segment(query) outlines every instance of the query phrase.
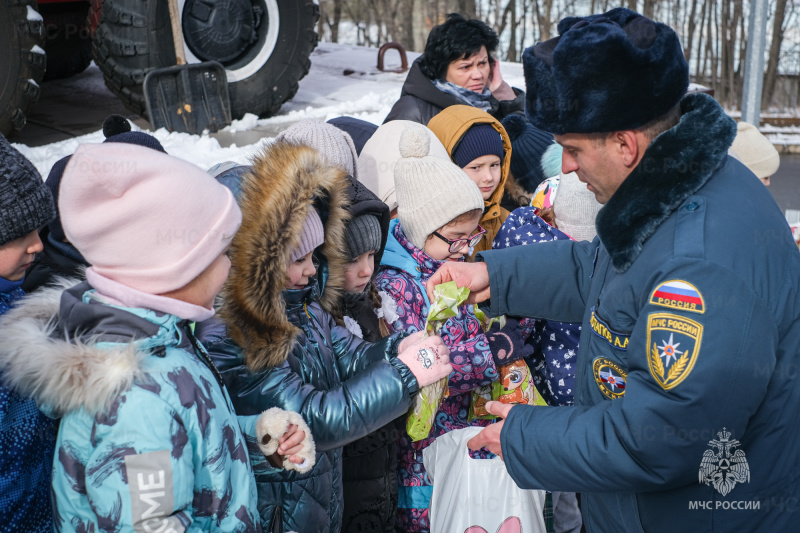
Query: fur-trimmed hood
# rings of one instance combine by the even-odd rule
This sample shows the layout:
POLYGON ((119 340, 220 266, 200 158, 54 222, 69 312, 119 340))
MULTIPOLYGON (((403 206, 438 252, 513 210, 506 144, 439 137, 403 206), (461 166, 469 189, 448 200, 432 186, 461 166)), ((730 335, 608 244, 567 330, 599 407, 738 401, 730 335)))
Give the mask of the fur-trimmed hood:
MULTIPOLYGON (((87 283, 72 279, 60 279, 51 287, 43 288, 27 297, 0 318, 0 366, 3 370, 3 383, 24 396, 33 398, 43 411, 54 417, 82 408, 92 413, 103 412, 120 393, 128 389, 141 373, 141 360, 151 354, 150 346, 175 344, 175 336, 171 329, 121 309, 105 305, 83 302, 83 295, 90 287, 87 283)), ((175 322, 177 317, 168 316, 175 322)))
POLYGON ((283 293, 286 283, 286 270, 292 250, 298 245, 308 210, 313 206, 319 213, 325 228, 325 241, 315 254, 320 263, 317 275, 321 295, 320 304, 328 312, 337 307, 343 285, 347 254, 343 239, 347 217, 347 173, 327 164, 313 148, 277 141, 265 147, 254 159, 251 171, 243 176, 239 201, 243 216, 242 224, 230 247, 231 271, 222 293, 224 302, 220 314, 231 338, 242 350, 245 362, 252 372, 279 365, 287 359, 299 330, 287 317, 283 293))
POLYGON ((679 124, 656 137, 647 148, 643 158, 599 212, 596 222, 598 236, 609 254, 616 272, 625 272, 640 254, 644 243, 669 216, 691 195, 698 191, 725 162, 737 131, 736 124, 712 97, 699 93, 686 96, 681 102, 682 115, 679 124))

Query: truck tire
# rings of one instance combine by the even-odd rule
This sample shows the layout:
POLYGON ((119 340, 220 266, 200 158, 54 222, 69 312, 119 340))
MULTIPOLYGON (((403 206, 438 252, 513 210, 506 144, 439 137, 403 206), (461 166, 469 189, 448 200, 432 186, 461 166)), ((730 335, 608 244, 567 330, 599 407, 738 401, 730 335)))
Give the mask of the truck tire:
POLYGON ((42 47, 44 39, 44 27, 41 18, 36 10, 37 4, 36 0, 0 0, 0 57, 0 133, 6 136, 22 129, 26 123, 25 110, 39 98, 39 83, 42 79, 46 63, 45 54, 42 47))
MULTIPOLYGON (((310 55, 317 43, 315 28, 320 11, 314 0, 178 0, 188 64, 216 59, 226 68, 233 118, 240 118, 247 112, 264 117, 274 115, 283 103, 296 94, 299 80, 307 74, 310 66, 310 55)), ((152 0, 103 0, 100 20, 93 38, 93 53, 95 61, 103 73, 107 85, 132 112, 146 117, 142 86, 145 76, 152 69, 173 66, 176 62, 168 10, 168 2, 152 0)))
POLYGON ((44 48, 48 58, 44 81, 69 77, 82 72, 88 67, 92 60, 91 49, 91 39, 87 22, 87 17, 90 5, 86 2, 68 2, 64 3, 43 4, 38 8, 44 20, 45 34, 45 43, 44 48))

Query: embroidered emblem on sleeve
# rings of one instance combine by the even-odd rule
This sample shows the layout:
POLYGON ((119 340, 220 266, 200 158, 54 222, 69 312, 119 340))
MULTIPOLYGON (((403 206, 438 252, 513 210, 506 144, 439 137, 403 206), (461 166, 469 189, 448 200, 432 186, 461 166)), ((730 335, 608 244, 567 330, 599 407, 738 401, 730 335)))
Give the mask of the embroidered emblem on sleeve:
POLYGON ((684 311, 688 311, 700 313, 705 313, 704 300, 700 292, 691 284, 682 280, 671 280, 662 283, 656 287, 650 298, 650 303, 656 305, 684 311))
POLYGON ((603 394, 610 399, 615 399, 624 395, 626 386, 627 374, 620 365, 606 358, 601 357, 594 360, 593 365, 593 373, 595 381, 603 394))
POLYGON ((677 315, 669 313, 655 313, 648 316, 647 330, 648 364, 651 375, 664 390, 670 390, 682 382, 691 372, 696 362, 700 348, 703 330, 703 326, 696 321, 677 315))

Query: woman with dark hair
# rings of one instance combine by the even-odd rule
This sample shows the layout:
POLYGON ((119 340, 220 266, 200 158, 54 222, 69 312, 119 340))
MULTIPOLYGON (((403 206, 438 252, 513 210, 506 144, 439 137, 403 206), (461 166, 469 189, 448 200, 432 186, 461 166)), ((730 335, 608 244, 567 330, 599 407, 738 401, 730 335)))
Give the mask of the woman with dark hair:
POLYGON ((493 56, 499 42, 497 34, 482 21, 467 18, 451 12, 445 22, 433 28, 429 34, 424 53, 413 63, 403 87, 400 99, 395 104, 385 120, 409 120, 426 125, 431 118, 447 107, 454 105, 471 105, 487 112, 499 120, 512 113, 523 113, 525 92, 510 87, 502 78, 498 62, 493 56))

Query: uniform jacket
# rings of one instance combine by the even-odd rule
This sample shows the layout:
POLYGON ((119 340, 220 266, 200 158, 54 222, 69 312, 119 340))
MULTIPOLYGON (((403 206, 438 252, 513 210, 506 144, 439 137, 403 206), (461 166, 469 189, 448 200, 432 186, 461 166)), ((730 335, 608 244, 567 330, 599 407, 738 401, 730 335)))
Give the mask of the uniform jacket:
MULTIPOLYGON (((425 125, 436 115, 445 108, 452 105, 461 105, 465 102, 455 96, 441 91, 424 75, 419 67, 419 58, 413 62, 403 86, 400 99, 396 102, 383 123, 395 120, 408 120, 425 125)), ((491 102, 492 106, 488 113, 499 120, 512 113, 520 113, 524 112, 525 93, 519 89, 513 88, 516 95, 515 100, 500 101, 492 97, 491 102)))
POLYGON ((740 163, 726 154, 737 127, 713 99, 700 93, 683 98, 681 123, 653 139, 643 158, 600 212, 597 220, 598 238, 592 243, 558 242, 484 253, 492 286, 490 312, 542 316, 560 321, 583 321, 576 381, 576 406, 553 409, 512 408, 500 438, 509 475, 523 488, 549 488, 583 492, 582 505, 587 531, 644 531, 790 531, 796 527, 800 480, 800 449, 795 444, 800 436, 800 390, 793 369, 800 361, 800 256, 780 211, 766 188, 740 163), (552 272, 564 272, 557 283, 549 283, 552 272))
POLYGON ((31 396, 48 415, 61 418, 53 466, 52 499, 55 530, 68 532, 154 530, 259 532, 256 510, 256 489, 242 431, 254 436, 256 417, 238 419, 213 367, 186 323, 177 317, 143 309, 124 308, 103 304, 86 282, 65 291, 60 287, 42 289, 5 315, 0 326, 0 358, 8 384, 31 396))
MULTIPOLYGON (((535 385, 549 405, 566 405, 574 403, 574 383, 581 325, 579 322, 572 323, 538 319, 535 324, 535 330, 529 341, 534 347, 534 354, 529 363, 531 367, 535 385)), ((570 240, 569 236, 548 224, 536 214, 537 210, 532 207, 521 207, 512 212, 501 228, 493 243, 493 249, 501 249, 559 240, 570 240)), ((551 273, 548 283, 554 283, 555 273, 551 273)))
POLYGON ((501 167, 501 178, 499 184, 490 198, 484 202, 484 213, 479 224, 487 230, 482 239, 475 247, 475 251, 484 251, 492 249, 492 242, 509 214, 507 210, 500 206, 509 172, 511 160, 511 142, 505 129, 500 122, 481 110, 467 105, 455 105, 447 108, 438 114, 428 123, 428 127, 439 139, 451 155, 461 139, 473 125, 485 123, 491 124, 501 136, 505 152, 501 167))
POLYGON ((418 383, 406 366, 396 359, 398 335, 373 344, 363 341, 335 322, 329 311, 339 304, 346 255, 344 243, 346 173, 326 165, 314 149, 276 141, 254 160, 253 171, 243 176, 240 203, 244 221, 231 246, 232 271, 223 290, 222 322, 204 324, 200 333, 229 388, 238 413, 247 416, 275 406, 300 413, 307 422, 316 445, 316 465, 305 474, 273 468, 254 453, 253 460, 262 522, 268 526, 279 505, 286 530, 306 533, 340 531, 342 513, 341 447, 380 428, 407 410, 418 383), (304 220, 314 204, 325 226, 325 243, 317 250, 318 274, 304 290, 283 291, 290 254, 299 241, 304 220))
MULTIPOLYGON (((47 533, 52 531, 52 515, 50 507, 50 481, 55 442, 54 422, 39 410, 35 401, 6 386, 2 370, 0 370, 0 532, 24 531, 34 533, 47 533)), ((21 282, 13 282, 0 278, 0 316, 25 297, 25 292, 20 288, 21 282)))
MULTIPOLYGON (((428 438, 413 443, 405 431, 405 416, 399 421, 400 437, 398 444, 400 526, 403 531, 427 531, 427 509, 432 491, 432 486, 425 472, 422 460, 422 450, 432 443, 436 437, 452 430, 472 426, 487 426, 490 420, 469 420, 468 415, 473 390, 497 380, 498 374, 486 337, 483 333, 480 322, 475 316, 471 306, 461 306, 457 316, 447 320, 441 331, 441 337, 450 350, 450 360, 454 369, 449 378, 450 396, 443 400, 428 438)), ((430 305, 423 285, 443 263, 431 258, 408 241, 398 221, 393 219, 380 271, 374 282, 379 290, 385 292, 397 303, 397 320, 387 325, 391 331, 417 332, 423 329, 430 305)), ((487 457, 484 452, 474 457, 487 457)))

